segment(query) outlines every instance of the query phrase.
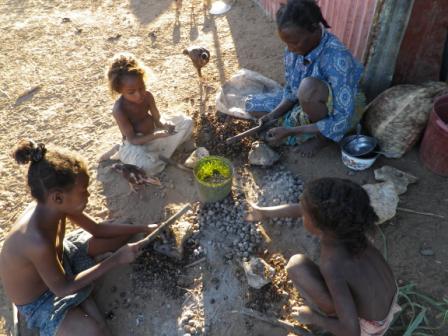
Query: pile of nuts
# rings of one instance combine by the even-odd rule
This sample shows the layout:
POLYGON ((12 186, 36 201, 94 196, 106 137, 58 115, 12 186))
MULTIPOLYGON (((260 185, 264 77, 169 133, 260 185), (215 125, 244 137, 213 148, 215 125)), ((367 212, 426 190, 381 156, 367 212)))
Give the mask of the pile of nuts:
POLYGON ((246 207, 243 193, 229 196, 222 201, 213 203, 206 203, 198 210, 198 223, 201 230, 206 230, 209 228, 213 230, 218 230, 220 234, 220 243, 226 246, 228 251, 225 255, 226 260, 232 260, 235 256, 247 261, 250 255, 255 253, 257 246, 261 243, 262 239, 260 232, 255 223, 245 221, 245 209, 246 207))

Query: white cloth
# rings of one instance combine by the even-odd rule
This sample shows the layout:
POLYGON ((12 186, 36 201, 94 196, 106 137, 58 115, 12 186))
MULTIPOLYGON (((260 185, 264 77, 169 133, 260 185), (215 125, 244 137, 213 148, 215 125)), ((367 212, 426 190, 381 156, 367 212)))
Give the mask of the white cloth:
POLYGON ((122 145, 121 145, 117 154, 120 161, 127 164, 132 164, 144 169, 148 175, 154 175, 160 173, 164 169, 166 164, 158 158, 160 154, 168 158, 171 157, 178 146, 186 141, 191 137, 193 128, 193 122, 191 118, 183 114, 178 114, 171 116, 165 117, 164 120, 175 125, 175 129, 176 133, 167 137, 156 139, 144 145, 134 145, 125 140, 122 145))

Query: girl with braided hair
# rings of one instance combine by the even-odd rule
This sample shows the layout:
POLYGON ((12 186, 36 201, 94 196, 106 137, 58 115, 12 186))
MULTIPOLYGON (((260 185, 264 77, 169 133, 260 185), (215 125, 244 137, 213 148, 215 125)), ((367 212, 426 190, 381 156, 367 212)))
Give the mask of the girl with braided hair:
POLYGON ((19 218, 5 239, 0 255, 0 276, 7 295, 25 318, 29 327, 38 329, 41 336, 68 335, 110 335, 102 315, 91 297, 92 282, 116 266, 131 263, 140 253, 136 244, 126 244, 131 235, 138 233, 150 233, 157 225, 128 225, 98 224, 84 212, 89 196, 88 188, 89 177, 85 161, 75 154, 59 148, 47 148, 44 144, 22 139, 17 145, 12 155, 19 164, 29 164, 27 177, 29 189, 36 202, 30 205, 19 218), (65 235, 67 220, 81 228, 65 235), (96 264, 93 258, 107 253, 113 253, 109 257, 96 264))
POLYGON ((397 301, 397 289, 393 274, 389 266, 381 254, 366 237, 366 233, 373 230, 378 218, 370 204, 367 192, 361 187, 350 180, 335 178, 322 178, 307 183, 299 204, 295 204, 264 208, 253 205, 252 212, 248 215, 248 220, 259 220, 264 218, 287 217, 302 217, 305 229, 320 239, 320 261, 318 265, 305 255, 299 254, 292 256, 287 265, 288 275, 307 304, 295 309, 298 321, 304 324, 316 325, 338 336, 383 336, 393 320, 394 314, 400 310, 397 301))
POLYGON ((248 96, 246 100, 246 110, 257 117, 261 117, 260 122, 265 123, 272 120, 282 119, 277 126, 267 133, 269 142, 275 145, 282 143, 289 145, 296 145, 302 156, 312 156, 324 146, 332 142, 339 142, 344 136, 361 118, 365 101, 364 96, 360 94, 358 86, 363 70, 362 66, 338 38, 327 30, 329 26, 315 0, 290 0, 281 5, 276 15, 278 34, 286 46, 284 54, 285 82, 284 89, 273 93, 262 93, 248 96))

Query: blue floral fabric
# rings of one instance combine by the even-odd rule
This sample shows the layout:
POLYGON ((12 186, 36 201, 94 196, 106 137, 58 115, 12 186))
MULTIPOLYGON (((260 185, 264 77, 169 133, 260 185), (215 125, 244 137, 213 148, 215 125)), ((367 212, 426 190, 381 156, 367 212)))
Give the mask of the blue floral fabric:
MULTIPOLYGON (((75 293, 61 298, 55 296, 52 292, 48 290, 31 303, 17 306, 18 311, 24 316, 27 322, 27 326, 31 329, 35 328, 39 330, 40 336, 55 336, 58 328, 68 311, 72 308, 77 306, 87 299, 92 290, 92 284, 75 293)), ((63 257, 63 267, 67 275, 74 275, 86 269, 91 267, 95 264, 92 258, 88 256, 88 241, 92 235, 82 230, 76 230, 65 237, 63 245, 64 246, 63 257)))
POLYGON ((299 104, 297 96, 298 89, 302 80, 307 77, 315 77, 327 83, 331 88, 333 99, 333 111, 325 118, 316 123, 322 135, 336 142, 340 141, 346 132, 350 130, 353 124, 358 84, 363 71, 362 65, 355 59, 347 48, 332 34, 323 28, 323 34, 319 45, 306 56, 299 55, 286 49, 284 57, 285 73, 285 89, 269 95, 259 94, 249 96, 246 101, 246 112, 271 112, 284 99, 299 104))

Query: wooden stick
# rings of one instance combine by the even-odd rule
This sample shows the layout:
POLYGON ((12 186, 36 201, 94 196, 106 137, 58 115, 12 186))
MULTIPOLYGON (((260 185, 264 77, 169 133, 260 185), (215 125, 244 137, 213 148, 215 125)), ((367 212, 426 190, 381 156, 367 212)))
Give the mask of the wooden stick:
POLYGON ((271 238, 267 233, 264 227, 261 222, 258 225, 259 231, 260 229, 260 234, 262 235, 265 240, 265 241, 267 244, 271 243, 272 239, 271 238))
POLYGON ((151 242, 153 240, 154 240, 157 235, 175 221, 182 216, 185 212, 191 208, 191 204, 187 204, 175 214, 165 221, 159 225, 157 229, 156 229, 150 234, 136 243, 140 249, 144 246, 151 242))
POLYGON ((205 261, 206 261, 206 257, 202 257, 204 258, 201 258, 185 266, 185 268, 189 268, 197 265, 205 261))
POLYGON ((17 308, 15 304, 12 304, 13 323, 13 325, 12 336, 20 336, 20 330, 18 316, 18 312, 17 308))
POLYGON ((415 211, 415 210, 405 208, 397 207, 397 210, 410 213, 416 214, 433 217, 444 219, 445 219, 445 217, 441 215, 431 213, 415 211))
POLYGON ((236 142, 243 138, 250 136, 259 132, 274 125, 277 121, 278 120, 272 120, 262 124, 254 127, 241 133, 234 136, 226 139, 226 144, 231 144, 236 142))
MULTIPOLYGON (((301 336, 312 336, 314 335, 305 329, 295 325, 287 321, 282 320, 264 315, 259 312, 247 308, 243 308, 239 313, 265 322, 275 326, 281 327, 289 331, 301 336)), ((238 311, 233 311, 234 313, 238 313, 238 311)))

